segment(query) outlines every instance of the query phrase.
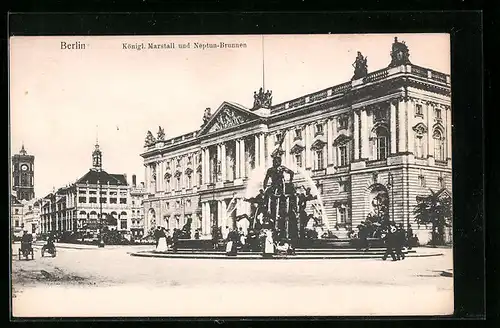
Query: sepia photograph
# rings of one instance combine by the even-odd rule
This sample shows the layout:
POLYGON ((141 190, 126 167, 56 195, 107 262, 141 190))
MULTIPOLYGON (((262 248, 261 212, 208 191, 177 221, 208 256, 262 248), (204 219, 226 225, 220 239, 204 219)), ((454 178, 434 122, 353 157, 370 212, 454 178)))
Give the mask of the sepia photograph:
POLYGON ((389 34, 314 34, 105 36, 13 36, 9 38, 10 168, 11 313, 14 318, 53 317, 234 317, 281 316, 450 316, 454 313, 451 72, 450 34, 393 33, 389 34))

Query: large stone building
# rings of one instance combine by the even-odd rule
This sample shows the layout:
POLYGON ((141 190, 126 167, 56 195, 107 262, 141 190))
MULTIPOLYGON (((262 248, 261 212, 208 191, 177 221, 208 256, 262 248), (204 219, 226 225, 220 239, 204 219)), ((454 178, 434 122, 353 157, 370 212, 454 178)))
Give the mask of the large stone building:
MULTIPOLYGON (((194 229, 200 228, 203 236, 208 237, 212 226, 234 226, 234 216, 249 212, 249 204, 243 201, 251 187, 256 192, 261 186, 265 167, 271 166, 271 156, 279 139, 284 136, 282 163, 297 172, 294 182, 313 184, 319 191, 326 216, 326 228, 356 226, 374 211, 374 199, 381 193, 390 199, 391 216, 406 227, 415 221, 412 212, 417 195, 427 195, 430 189, 451 191, 451 121, 450 76, 434 70, 418 66, 410 62, 408 46, 395 39, 388 66, 372 72, 367 71, 366 59, 359 52, 354 75, 349 81, 273 106, 271 92, 263 90, 254 94, 254 107, 247 107, 225 100, 213 114, 207 109, 199 130, 166 140, 162 128, 156 137, 148 131, 144 150, 145 180, 148 196, 144 202, 146 214, 146 225, 162 225, 170 228, 181 227, 191 216, 194 229), (228 214, 227 208, 235 205, 236 210, 228 214)), ((428 234, 419 239, 428 239, 428 234)))
POLYGON ((41 210, 41 233, 57 231, 75 231, 97 233, 102 219, 102 224, 114 229, 128 233, 132 227, 132 216, 134 219, 134 227, 140 224, 140 215, 131 215, 132 209, 136 207, 131 205, 132 201, 136 201, 137 196, 131 196, 131 189, 125 174, 111 174, 102 169, 102 153, 97 143, 92 154, 92 168, 73 184, 60 188, 43 198, 41 210))

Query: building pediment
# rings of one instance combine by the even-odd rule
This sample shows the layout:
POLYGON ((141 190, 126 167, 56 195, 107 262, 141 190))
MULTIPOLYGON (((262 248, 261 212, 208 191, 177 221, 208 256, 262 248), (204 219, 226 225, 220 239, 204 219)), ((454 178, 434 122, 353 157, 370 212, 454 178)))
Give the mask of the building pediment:
POLYGON ((214 114, 210 118, 202 128, 200 131, 199 136, 216 132, 227 129, 233 128, 240 125, 250 122, 261 117, 253 113, 241 106, 232 103, 224 102, 214 114))
POLYGON ((351 139, 352 138, 344 134, 340 134, 333 142, 334 147, 335 146, 344 144, 350 141, 351 139))
POLYGON ((305 147, 303 146, 302 142, 296 142, 290 150, 290 153, 293 154, 299 154, 303 151, 305 147))
POLYGON ((324 147, 326 143, 326 142, 321 139, 317 139, 316 142, 315 140, 311 146, 311 149, 316 150, 318 150, 324 147))

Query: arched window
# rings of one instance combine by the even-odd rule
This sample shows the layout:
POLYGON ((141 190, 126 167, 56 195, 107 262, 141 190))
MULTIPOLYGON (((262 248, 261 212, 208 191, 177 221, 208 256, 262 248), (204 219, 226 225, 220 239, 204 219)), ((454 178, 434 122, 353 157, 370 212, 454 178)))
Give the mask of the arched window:
POLYGON ((372 138, 373 144, 374 153, 376 160, 383 160, 387 158, 389 149, 389 144, 388 146, 389 138, 389 134, 386 128, 382 126, 378 126, 373 132, 372 138))
POLYGON ((441 161, 445 160, 445 137, 444 139, 443 134, 439 129, 435 129, 433 134, 434 144, 434 156, 436 160, 440 160, 441 161))
POLYGON ((165 189, 166 192, 170 192, 171 190, 171 178, 170 173, 169 175, 168 173, 164 175, 165 189))

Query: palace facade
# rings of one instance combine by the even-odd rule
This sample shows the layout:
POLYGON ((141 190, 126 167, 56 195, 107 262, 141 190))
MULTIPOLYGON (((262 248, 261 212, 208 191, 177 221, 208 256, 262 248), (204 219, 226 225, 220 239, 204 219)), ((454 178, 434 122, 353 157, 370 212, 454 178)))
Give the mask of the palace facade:
POLYGON ((102 167, 102 153, 97 143, 92 154, 93 165, 86 173, 73 184, 60 188, 45 196, 41 201, 41 210, 40 229, 41 233, 70 231, 79 232, 97 233, 101 223, 110 229, 128 233, 138 236, 143 235, 143 228, 142 199, 144 195, 144 188, 136 187, 136 176, 132 176, 133 186, 129 185, 126 174, 112 174, 105 171, 102 167))
MULTIPOLYGON (((366 60, 359 52, 356 60, 354 76, 347 82, 278 104, 272 104, 272 92, 263 90, 254 93, 254 107, 247 107, 225 100, 214 113, 206 108, 201 129, 166 140, 161 126, 156 137, 148 130, 144 152, 140 155, 144 158, 146 198, 144 204, 146 229, 156 225, 179 229, 190 217, 193 221, 192 229, 201 229, 202 236, 209 238, 212 226, 236 227, 235 216, 249 212, 249 204, 242 199, 247 196, 247 189, 254 179, 252 172, 260 171, 259 181, 263 180, 266 168, 271 166, 273 153, 279 140, 284 137, 282 158, 284 165, 297 172, 294 181, 300 184, 312 184, 319 192, 327 219, 325 223, 327 229, 356 226, 374 211, 375 197, 383 192, 390 200, 390 216, 406 227, 411 224, 414 231, 419 232, 412 213, 418 195, 428 195, 430 189, 451 192, 452 169, 451 162, 451 88, 449 75, 410 63, 408 47, 395 39, 388 66, 373 72, 367 72, 366 60)), ((430 235, 420 236, 421 242, 430 235)))

